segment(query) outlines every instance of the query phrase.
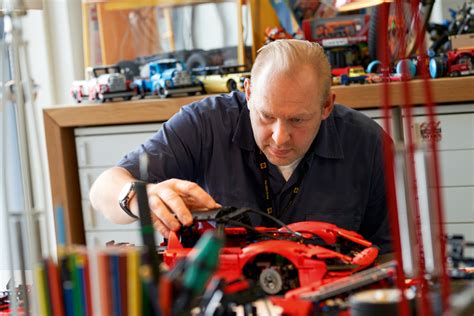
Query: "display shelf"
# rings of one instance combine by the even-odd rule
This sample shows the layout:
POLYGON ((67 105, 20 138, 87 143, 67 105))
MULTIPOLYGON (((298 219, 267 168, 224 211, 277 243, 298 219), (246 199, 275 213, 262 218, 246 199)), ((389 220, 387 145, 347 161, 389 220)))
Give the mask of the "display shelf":
MULTIPOLYGON (((433 102, 437 104, 463 102, 474 100, 474 76, 467 76, 469 77, 444 78, 428 80, 429 86, 432 93, 433 102)), ((383 84, 368 84, 362 85, 356 84, 348 86, 336 86, 332 88, 336 95, 336 102, 350 106, 354 108, 369 108, 381 106, 383 95, 383 84)), ((406 82, 409 93, 409 103, 418 105, 427 103, 424 84, 426 82, 422 80, 414 80, 406 82)), ((392 82, 388 84, 390 100, 389 105, 404 105, 403 95, 403 87, 405 83, 401 82, 392 82)))
MULTIPOLYGON (((79 127, 113 125, 146 123, 166 121, 184 105, 199 100, 205 96, 190 97, 165 99, 151 99, 134 101, 100 104, 57 106, 44 109, 44 120, 53 204, 64 206, 67 237, 67 243, 84 244, 85 240, 81 207, 81 202, 74 132, 74 128, 79 127)), ((429 81, 433 96, 433 101, 437 104, 447 104, 468 103, 474 101, 474 77, 460 77, 439 79, 429 81)), ((382 100, 382 84, 338 86, 332 88, 336 95, 336 102, 358 109, 367 109, 380 107, 382 100)), ((419 80, 407 82, 410 93, 410 102, 414 104, 425 104, 423 81, 419 80)), ((390 83, 390 105, 394 106, 403 104, 403 83, 390 83)))
POLYGON ((264 43, 264 31, 267 25, 278 25, 278 19, 269 1, 251 0, 147 0, 134 1, 113 0, 82 0, 84 61, 86 67, 101 64, 113 64, 123 60, 132 60, 139 56, 158 54, 162 50, 158 40, 160 36, 168 40, 172 51, 175 46, 171 19, 171 9, 175 7, 213 3, 234 2, 239 9, 236 10, 237 20, 237 38, 238 60, 239 64, 244 64, 247 59, 245 55, 245 46, 243 32, 242 6, 247 5, 251 16, 252 32, 252 61, 255 57, 256 52, 264 43), (129 14, 138 12, 147 18, 149 22, 140 26, 147 29, 139 48, 130 44, 123 48, 125 34, 129 44, 132 38, 129 28, 129 14), (158 32, 156 17, 152 15, 151 7, 164 9, 164 15, 167 22, 167 28, 158 32), (147 42, 146 39, 154 39, 147 42))

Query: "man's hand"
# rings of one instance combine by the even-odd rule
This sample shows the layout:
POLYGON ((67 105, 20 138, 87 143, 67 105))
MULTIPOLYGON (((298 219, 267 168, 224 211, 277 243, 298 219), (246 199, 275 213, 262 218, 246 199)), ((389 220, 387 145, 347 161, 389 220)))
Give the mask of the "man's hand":
MULTIPOLYGON (((197 184, 192 182, 176 179, 170 179, 156 184, 148 184, 147 189, 152 220, 155 229, 166 238, 168 238, 170 231, 177 231, 183 225, 188 226, 192 224, 193 220, 190 210, 201 209, 210 209, 220 207, 220 205, 214 201, 214 199, 197 184)), ((136 203, 136 199, 133 200, 132 203, 136 203)))

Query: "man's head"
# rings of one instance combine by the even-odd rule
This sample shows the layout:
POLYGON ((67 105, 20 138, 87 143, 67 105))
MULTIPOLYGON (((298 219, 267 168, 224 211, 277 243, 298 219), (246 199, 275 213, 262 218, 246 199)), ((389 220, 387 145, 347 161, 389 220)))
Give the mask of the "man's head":
POLYGON ((270 162, 278 166, 288 165, 304 156, 319 131, 321 121, 326 119, 332 111, 335 96, 330 92, 331 77, 330 66, 322 48, 318 44, 300 40, 280 40, 271 43, 260 49, 251 72, 251 81, 247 79, 244 85, 254 137, 259 148, 263 151, 270 162))

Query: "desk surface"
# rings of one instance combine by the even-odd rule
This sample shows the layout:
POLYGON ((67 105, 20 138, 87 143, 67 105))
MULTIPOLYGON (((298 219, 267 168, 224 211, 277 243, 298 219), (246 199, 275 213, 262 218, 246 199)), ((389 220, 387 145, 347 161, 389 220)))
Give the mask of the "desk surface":
MULTIPOLYGON (((85 240, 81 207, 81 201, 74 133, 74 128, 78 127, 144 123, 166 121, 184 105, 201 99, 206 96, 196 96, 192 97, 163 99, 152 99, 122 102, 111 102, 104 104, 97 104, 58 106, 44 109, 44 120, 53 205, 57 206, 61 205, 64 209, 67 238, 68 243, 84 244, 85 240)), ((474 101, 474 76, 469 77, 445 78, 427 81, 432 92, 433 102, 438 104, 470 102, 474 101)), ((384 84, 373 84, 359 85, 337 86, 332 88, 336 95, 336 102, 360 109, 381 107, 383 100, 384 84)), ((413 104, 426 104, 425 91, 425 82, 420 80, 414 80, 406 83, 409 90, 409 102, 413 104)), ((389 105, 403 105, 405 101, 403 97, 403 82, 394 82, 387 85, 389 89, 389 105)))

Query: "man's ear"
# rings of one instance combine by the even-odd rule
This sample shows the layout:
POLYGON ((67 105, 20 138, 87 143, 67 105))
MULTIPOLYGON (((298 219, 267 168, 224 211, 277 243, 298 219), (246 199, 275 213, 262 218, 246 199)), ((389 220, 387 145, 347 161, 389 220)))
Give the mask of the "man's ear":
POLYGON ((324 120, 328 118, 332 111, 334 107, 335 97, 336 97, 334 93, 332 92, 330 92, 328 97, 324 105, 322 115, 322 120, 324 120))
POLYGON ((249 103, 251 92, 251 83, 249 78, 246 78, 244 82, 244 89, 247 103, 249 103))

